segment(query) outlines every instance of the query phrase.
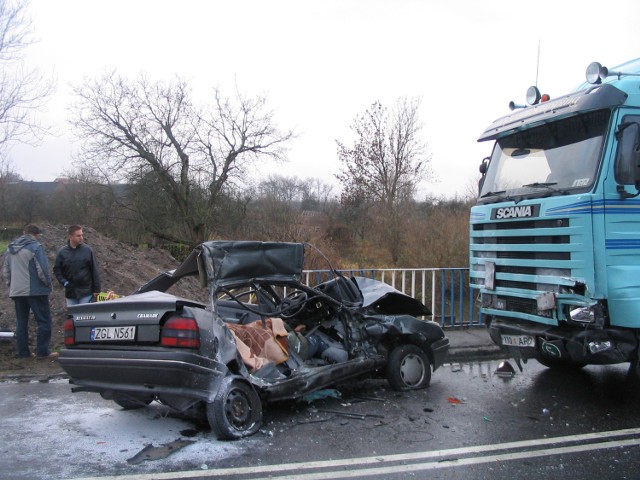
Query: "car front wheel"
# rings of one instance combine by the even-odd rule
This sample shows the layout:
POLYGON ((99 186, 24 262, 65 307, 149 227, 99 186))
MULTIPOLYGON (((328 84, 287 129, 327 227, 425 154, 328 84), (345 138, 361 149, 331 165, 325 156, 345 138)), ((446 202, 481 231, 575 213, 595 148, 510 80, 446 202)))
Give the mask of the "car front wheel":
POLYGON ((207 419, 212 429, 221 440, 225 439, 230 440, 242 438, 252 435, 258 431, 262 422, 262 406, 260 398, 253 388, 247 382, 236 377, 225 377, 222 381, 214 400, 206 405, 207 419))
POLYGON ((401 345, 392 350, 389 356, 386 371, 386 376, 389 383, 393 389, 398 391, 415 390, 427 387, 431 379, 431 368, 429 359, 426 353, 421 349, 414 345, 401 345))

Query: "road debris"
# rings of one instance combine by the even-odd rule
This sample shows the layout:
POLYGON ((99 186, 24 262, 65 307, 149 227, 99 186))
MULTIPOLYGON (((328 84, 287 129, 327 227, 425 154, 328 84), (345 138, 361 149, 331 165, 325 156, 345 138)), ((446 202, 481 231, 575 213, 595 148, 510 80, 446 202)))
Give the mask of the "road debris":
POLYGON ((149 444, 145 447, 133 457, 126 460, 130 464, 138 464, 148 460, 150 461, 155 460, 163 459, 186 446, 196 442, 191 440, 177 439, 178 440, 159 446, 154 446, 153 444, 149 444))
POLYGON ((508 379, 514 377, 516 372, 514 368, 513 367, 510 362, 506 361, 502 361, 499 365, 496 371, 497 376, 508 379))

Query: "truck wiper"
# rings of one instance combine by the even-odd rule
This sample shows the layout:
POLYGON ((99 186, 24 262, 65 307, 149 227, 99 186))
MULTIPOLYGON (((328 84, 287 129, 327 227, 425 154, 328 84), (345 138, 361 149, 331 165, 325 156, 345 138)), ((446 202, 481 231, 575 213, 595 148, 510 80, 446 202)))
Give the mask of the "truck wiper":
POLYGON ((554 188, 554 185, 557 185, 557 182, 533 182, 535 183, 527 184, 523 185, 523 188, 529 187, 534 188, 545 188, 548 190, 548 194, 544 196, 549 196, 555 194, 559 194, 563 195, 568 193, 567 189, 562 189, 554 188))
POLYGON ((501 190, 499 191, 492 191, 487 193, 480 196, 480 198, 485 198, 487 197, 500 195, 505 193, 507 191, 505 190, 501 190))
POLYGON ((550 187, 554 185, 557 185, 557 182, 533 182, 535 183, 527 184, 523 185, 523 187, 550 187))

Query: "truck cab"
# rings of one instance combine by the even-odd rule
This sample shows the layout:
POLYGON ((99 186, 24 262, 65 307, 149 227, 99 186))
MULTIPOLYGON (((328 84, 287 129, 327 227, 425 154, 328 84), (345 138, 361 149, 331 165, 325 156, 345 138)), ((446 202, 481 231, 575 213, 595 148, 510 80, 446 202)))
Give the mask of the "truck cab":
POLYGON ((557 99, 551 99, 532 86, 527 93, 527 106, 510 105, 512 113, 496 120, 483 132, 478 141, 493 141, 493 152, 480 165, 481 176, 477 203, 470 211, 470 283, 479 292, 480 310, 494 342, 516 358, 535 358, 548 367, 579 368, 588 364, 608 364, 630 362, 637 369, 640 332, 640 58, 610 70, 595 61, 587 69, 587 80, 572 92, 557 99))

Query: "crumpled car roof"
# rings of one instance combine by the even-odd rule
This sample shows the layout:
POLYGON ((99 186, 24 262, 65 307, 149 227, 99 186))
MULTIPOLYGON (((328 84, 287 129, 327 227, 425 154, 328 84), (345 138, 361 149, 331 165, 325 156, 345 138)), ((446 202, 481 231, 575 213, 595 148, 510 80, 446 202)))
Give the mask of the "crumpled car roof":
POLYGON ((245 241, 208 241, 196 246, 182 263, 174 270, 162 273, 132 293, 141 293, 153 290, 166 291, 184 276, 199 276, 201 285, 216 289, 228 287, 251 280, 282 282, 299 282, 302 277, 304 254, 304 245, 300 243, 245 241))
POLYGON ((280 282, 299 282, 302 277, 302 273, 304 257, 304 244, 298 243, 243 241, 210 241, 200 244, 208 285, 216 290, 222 287, 229 287, 235 284, 249 280, 280 282))

